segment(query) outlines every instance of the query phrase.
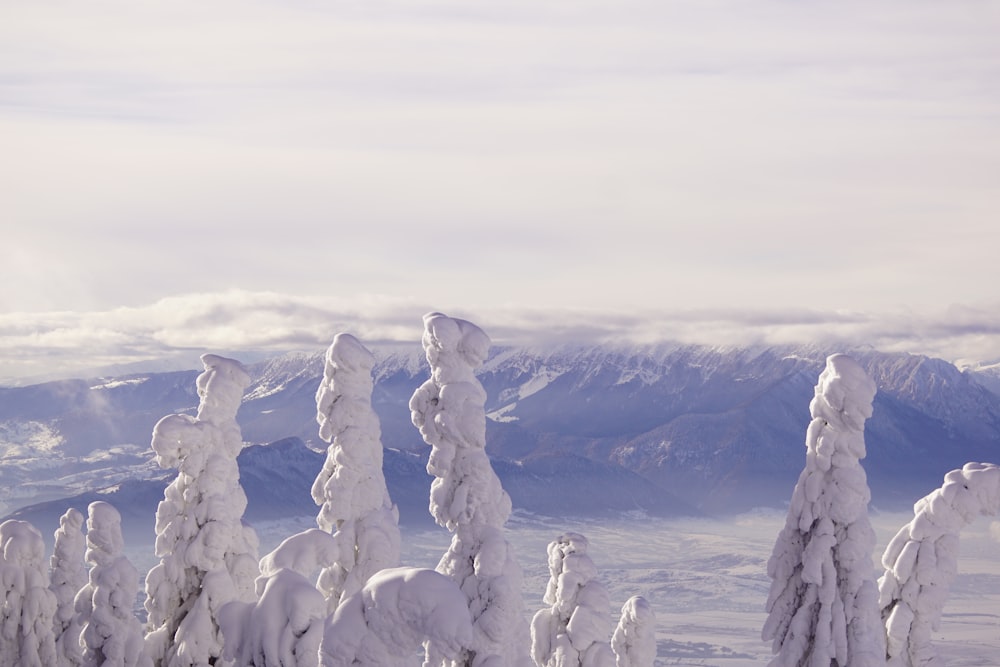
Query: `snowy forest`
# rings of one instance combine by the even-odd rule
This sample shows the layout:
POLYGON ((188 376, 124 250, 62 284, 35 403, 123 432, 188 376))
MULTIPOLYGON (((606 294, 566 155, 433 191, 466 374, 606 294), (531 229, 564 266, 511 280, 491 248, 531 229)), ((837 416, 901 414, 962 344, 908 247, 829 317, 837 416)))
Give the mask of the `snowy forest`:
MULTIPOLYGON (((614 611, 584 535, 571 531, 553 537, 547 548, 548 580, 541 610, 526 609, 521 566, 504 532, 513 507, 486 455, 486 393, 476 376, 492 345, 485 331, 467 321, 432 312, 424 317, 423 346, 431 375, 410 398, 411 421, 429 447, 429 513, 452 538, 435 569, 402 564, 398 511, 385 485, 380 424, 372 405, 372 353, 351 334, 339 333, 326 352, 324 378, 315 397, 319 436, 328 445, 325 464, 310 490, 318 509, 315 527, 288 536, 270 553, 260 555, 258 535, 242 519, 247 503, 235 459, 244 445, 236 416, 250 377, 240 362, 214 354, 203 355, 204 371, 197 380, 198 414, 163 416, 152 431, 151 447, 161 468, 178 471, 155 512, 155 564, 141 585, 139 572, 126 555, 119 511, 108 502, 92 502, 86 516, 72 508, 61 517, 50 556, 38 527, 15 519, 0 524, 0 665, 16 667, 208 667, 406 666, 481 667, 653 667, 657 657, 656 620, 648 600, 636 594, 614 611)), ((931 640, 958 569, 959 531, 981 514, 994 514, 1000 506, 1000 467, 972 462, 945 475, 943 485, 916 503, 912 521, 900 528, 881 556, 882 574, 874 566, 876 539, 869 517, 870 491, 861 461, 865 456, 864 424, 871 416, 876 384, 849 355, 829 356, 810 405, 805 461, 767 567, 770 586, 761 641, 770 642, 774 667, 921 667, 942 665, 931 640)))

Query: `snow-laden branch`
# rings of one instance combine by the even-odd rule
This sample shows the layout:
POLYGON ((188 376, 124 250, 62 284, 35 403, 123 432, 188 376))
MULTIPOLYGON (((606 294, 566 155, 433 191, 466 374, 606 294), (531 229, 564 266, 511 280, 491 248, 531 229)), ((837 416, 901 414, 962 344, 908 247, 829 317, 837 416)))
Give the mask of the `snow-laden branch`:
POLYGON ((42 536, 29 522, 8 520, 0 524, 0 615, 0 665, 15 665, 19 667, 50 667, 57 664, 54 630, 54 618, 57 606, 56 597, 49 588, 49 580, 44 561, 45 548, 42 536))
POLYGON ((620 619, 612 637, 611 646, 616 658, 616 667, 653 667, 657 651, 655 631, 655 615, 648 601, 643 596, 633 596, 626 601, 621 610, 620 619))
POLYGON ((968 463, 962 469, 949 472, 945 477, 943 485, 914 504, 914 519, 901 528, 887 546, 882 558, 885 571, 879 582, 881 614, 886 627, 888 664, 892 667, 944 667, 931 641, 931 632, 937 631, 950 586, 956 576, 960 530, 980 515, 996 515, 1000 509, 1000 467, 986 463, 968 463))

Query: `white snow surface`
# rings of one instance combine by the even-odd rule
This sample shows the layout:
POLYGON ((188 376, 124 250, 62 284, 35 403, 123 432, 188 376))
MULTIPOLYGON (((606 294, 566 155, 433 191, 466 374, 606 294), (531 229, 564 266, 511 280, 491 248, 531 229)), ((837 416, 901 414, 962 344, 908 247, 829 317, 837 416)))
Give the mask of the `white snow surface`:
POLYGON ((201 399, 196 417, 177 414, 162 418, 153 430, 152 447, 162 468, 178 468, 178 476, 167 488, 157 510, 155 554, 161 561, 147 573, 145 607, 148 613, 147 651, 159 667, 191 667, 209 664, 222 656, 223 644, 217 616, 223 605, 233 600, 254 601, 254 579, 258 576, 257 539, 253 529, 241 523, 247 499, 240 485, 236 458, 244 444, 235 418, 244 391, 250 379, 240 362, 208 353, 201 358, 206 369, 195 381, 201 399))
POLYGON ((451 664, 475 667, 519 667, 532 665, 527 649, 528 629, 523 617, 522 572, 501 529, 511 514, 511 501, 494 472, 485 451, 485 392, 474 373, 486 361, 491 341, 474 323, 432 312, 424 317, 425 330, 422 341, 432 376, 415 391, 410 402, 413 422, 432 449, 426 468, 433 477, 430 495, 430 510, 438 524, 447 527, 453 534, 451 545, 438 564, 437 571, 453 577, 467 597, 474 624, 474 639, 466 657, 451 664))
POLYGON ((326 460, 312 487, 312 498, 321 507, 316 522, 322 530, 333 533, 337 546, 336 560, 320 572, 318 588, 327 599, 331 613, 341 601, 359 590, 370 577, 380 570, 399 565, 400 541, 397 509, 390 499, 382 469, 383 457, 380 424, 372 405, 374 355, 351 334, 341 333, 336 336, 326 354, 323 379, 316 394, 317 416, 320 438, 329 443, 326 460))
POLYGON ((770 664, 774 667, 835 664, 869 667, 886 663, 872 556, 876 539, 867 514, 870 493, 860 459, 865 456, 864 423, 871 414, 876 385, 857 362, 844 355, 831 355, 820 377, 809 409, 813 418, 808 428, 806 463, 793 492, 785 526, 779 535, 766 569, 773 582, 767 601, 768 617, 762 632, 764 640, 771 640, 775 657, 770 664))

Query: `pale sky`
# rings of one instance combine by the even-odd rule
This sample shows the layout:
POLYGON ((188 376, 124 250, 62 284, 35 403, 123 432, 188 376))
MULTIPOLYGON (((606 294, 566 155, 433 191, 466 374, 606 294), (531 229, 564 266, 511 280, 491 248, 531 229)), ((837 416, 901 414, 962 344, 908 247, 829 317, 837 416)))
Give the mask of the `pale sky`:
POLYGON ((673 339, 710 343, 843 340, 958 359, 1000 359, 1000 1, 893 0, 793 2, 786 0, 359 1, 65 2, 6 0, 0 7, 0 379, 163 356, 171 352, 322 347, 341 329, 371 340, 419 340, 422 314, 431 309, 474 319, 496 339, 673 339))

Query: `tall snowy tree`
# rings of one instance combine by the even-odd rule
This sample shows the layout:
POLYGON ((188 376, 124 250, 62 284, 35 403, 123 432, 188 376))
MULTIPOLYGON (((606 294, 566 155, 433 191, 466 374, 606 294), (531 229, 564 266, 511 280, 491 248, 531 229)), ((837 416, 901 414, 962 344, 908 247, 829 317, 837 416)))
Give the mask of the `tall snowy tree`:
POLYGON ((0 592, 2 599, 0 610, 0 665, 12 667, 51 667, 57 664, 57 657, 54 632, 54 619, 57 607, 56 595, 49 589, 49 580, 45 560, 45 549, 42 535, 29 522, 8 520, 0 524, 0 592))
POLYGON ((887 546, 882 558, 885 571, 879 581, 881 614, 886 627, 888 666, 893 667, 943 667, 944 663, 939 657, 931 641, 933 631, 937 631, 950 586, 957 574, 960 530, 980 515, 996 515, 1000 509, 1000 467, 993 464, 968 463, 962 469, 950 471, 945 477, 943 486, 920 500, 914 506, 914 519, 900 529, 887 546))
POLYGON ((82 513, 71 507, 60 517, 60 527, 54 532, 54 552, 50 559, 50 588, 56 596, 57 608, 54 620, 55 628, 56 647, 61 666, 76 667, 82 663, 83 657, 80 642, 81 624, 75 609, 75 597, 87 582, 87 572, 84 565, 84 559, 86 544, 82 529, 84 519, 82 513))
POLYGON ((123 553, 124 545, 119 512, 109 503, 98 501, 90 504, 88 508, 86 560, 90 568, 88 582, 77 595, 75 604, 82 628, 81 638, 84 646, 83 667, 150 667, 153 663, 145 651, 142 627, 134 613, 134 607, 139 589, 139 573, 123 553))
POLYGON ((337 561, 321 572, 317 585, 328 601, 331 614, 341 600, 359 591, 370 576, 383 569, 399 565, 400 541, 397 510, 390 500, 382 469, 383 453, 379 420, 371 405, 374 357, 354 336, 343 333, 336 336, 326 353, 324 376, 316 396, 319 436, 329 444, 326 460, 312 487, 312 497, 321 508, 316 522, 321 529, 334 534, 338 545, 337 561))
POLYGON ((522 573, 502 529, 511 512, 511 501, 492 468, 485 450, 485 390, 473 374, 486 360, 491 340, 473 323, 432 312, 424 317, 423 347, 431 369, 431 378, 416 390, 410 401, 413 422, 431 449, 427 470, 433 477, 430 496, 430 511, 438 523, 453 532, 450 548, 442 558, 436 570, 453 577, 467 597, 475 632, 472 648, 459 659, 443 664, 476 667, 521 667, 532 664, 526 650, 528 634, 523 618, 522 573))
POLYGON ((536 612, 531 624, 531 655, 537 667, 615 667, 616 659, 607 641, 611 631, 610 604, 607 590, 597 577, 597 569, 587 552, 589 543, 583 535, 570 532, 564 534, 547 546, 550 577, 543 600, 552 607, 536 612))
POLYGON ((148 622, 147 649, 157 667, 191 667, 217 664, 224 648, 217 618, 220 607, 233 600, 254 601, 254 581, 258 574, 256 533, 240 521, 246 506, 246 496, 240 484, 236 458, 244 444, 235 418, 250 377, 238 361, 206 353, 202 358, 205 370, 196 381, 200 402, 196 417, 180 414, 164 417, 155 426, 151 444, 161 468, 178 468, 178 476, 168 487, 156 513, 156 553, 161 562, 151 569, 146 579, 148 622))
POLYGON ((338 549, 333 535, 318 529, 309 529, 288 538, 260 561, 261 574, 256 581, 257 602, 253 603, 234 601, 225 605, 220 612, 220 623, 225 640, 225 657, 235 661, 235 667, 317 667, 319 658, 319 647, 328 615, 327 602, 322 593, 310 582, 309 577, 336 562, 338 549))
POLYGON ((884 645, 872 556, 876 538, 867 515, 870 493, 860 459, 865 456, 864 423, 871 415, 876 386, 861 366, 847 355, 830 355, 816 387, 810 410, 812 419, 806 434, 806 464, 794 489, 785 525, 778 537, 766 570, 772 580, 762 638, 772 641, 772 667, 871 667, 885 664, 884 645))
POLYGON ((617 667, 653 667, 657 651, 655 631, 655 615, 648 601, 643 596, 633 596, 623 605, 619 622, 612 637, 611 645, 615 655, 617 667))

